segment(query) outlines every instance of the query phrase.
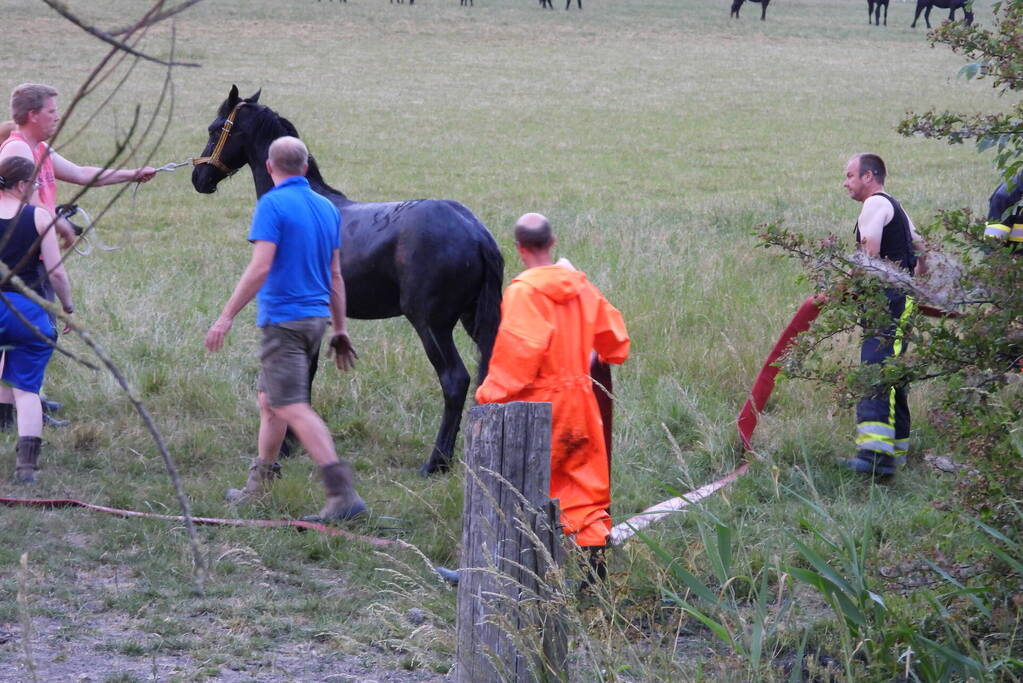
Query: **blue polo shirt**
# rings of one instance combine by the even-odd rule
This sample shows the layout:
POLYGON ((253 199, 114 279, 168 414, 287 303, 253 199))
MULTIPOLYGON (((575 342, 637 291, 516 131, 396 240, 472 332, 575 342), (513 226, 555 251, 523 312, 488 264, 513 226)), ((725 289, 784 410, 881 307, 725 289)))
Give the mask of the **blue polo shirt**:
POLYGON ((298 176, 286 179, 262 196, 257 203, 248 240, 252 242, 259 240, 275 243, 275 256, 266 280, 257 295, 257 323, 260 327, 310 317, 326 317, 330 315, 329 307, 331 278, 330 267, 334 250, 340 248, 340 232, 341 218, 337 209, 329 200, 313 191, 306 178, 298 176))

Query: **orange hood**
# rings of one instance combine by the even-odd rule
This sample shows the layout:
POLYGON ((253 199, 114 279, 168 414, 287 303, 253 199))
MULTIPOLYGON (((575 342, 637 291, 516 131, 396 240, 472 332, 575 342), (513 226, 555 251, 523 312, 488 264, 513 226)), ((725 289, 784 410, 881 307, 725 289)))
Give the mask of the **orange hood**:
POLYGON ((563 303, 579 296, 587 281, 585 273, 556 265, 550 265, 531 268, 519 274, 515 280, 529 285, 557 303, 563 303))

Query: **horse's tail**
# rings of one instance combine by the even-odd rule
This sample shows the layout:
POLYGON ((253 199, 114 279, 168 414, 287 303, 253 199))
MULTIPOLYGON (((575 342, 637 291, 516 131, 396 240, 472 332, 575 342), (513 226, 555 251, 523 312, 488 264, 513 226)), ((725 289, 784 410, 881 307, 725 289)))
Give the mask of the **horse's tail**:
POLYGON ((489 362, 500 322, 500 307, 502 295, 503 273, 503 257, 492 234, 480 222, 481 235, 479 250, 485 267, 473 317, 473 325, 469 332, 475 342, 480 353, 480 358, 477 376, 477 383, 482 383, 488 372, 489 362))

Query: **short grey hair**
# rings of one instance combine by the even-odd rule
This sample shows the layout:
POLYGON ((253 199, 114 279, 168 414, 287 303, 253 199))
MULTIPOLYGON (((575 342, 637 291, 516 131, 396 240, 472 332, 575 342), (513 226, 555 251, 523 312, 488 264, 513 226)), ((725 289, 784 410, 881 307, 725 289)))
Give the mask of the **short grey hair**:
POLYGON ((307 167, 309 155, 307 148, 301 140, 292 136, 283 136, 274 140, 269 147, 269 159, 275 170, 290 175, 304 175, 307 167))
POLYGON ((46 103, 46 99, 58 96, 58 91, 52 87, 47 85, 30 83, 25 83, 16 87, 12 92, 10 101, 11 117, 17 125, 24 125, 28 120, 29 114, 41 110, 46 103))

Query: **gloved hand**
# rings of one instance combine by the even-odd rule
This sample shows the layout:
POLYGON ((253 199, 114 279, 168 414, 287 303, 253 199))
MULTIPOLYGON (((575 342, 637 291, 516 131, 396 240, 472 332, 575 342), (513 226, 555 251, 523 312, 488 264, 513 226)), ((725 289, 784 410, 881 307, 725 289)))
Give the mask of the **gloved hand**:
POLYGON ((348 370, 354 368, 355 360, 359 357, 347 333, 341 332, 333 335, 330 340, 329 345, 331 351, 334 355, 335 365, 340 370, 348 370))

